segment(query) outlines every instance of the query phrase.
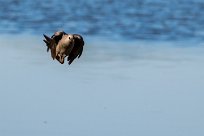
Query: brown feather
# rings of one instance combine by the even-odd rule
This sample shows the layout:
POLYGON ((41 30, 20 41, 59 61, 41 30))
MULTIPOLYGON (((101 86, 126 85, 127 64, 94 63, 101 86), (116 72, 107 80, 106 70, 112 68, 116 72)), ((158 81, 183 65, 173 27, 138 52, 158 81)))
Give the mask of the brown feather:
POLYGON ((82 55, 84 43, 82 36, 78 35, 79 34, 74 34, 74 39, 75 43, 73 48, 67 59, 69 65, 73 62, 76 57, 78 56, 78 58, 82 55))

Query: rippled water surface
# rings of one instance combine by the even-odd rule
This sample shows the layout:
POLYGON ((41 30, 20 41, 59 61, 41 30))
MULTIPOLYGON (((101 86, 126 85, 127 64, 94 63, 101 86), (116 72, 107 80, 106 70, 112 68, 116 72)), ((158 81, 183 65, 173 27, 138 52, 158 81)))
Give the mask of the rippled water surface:
POLYGON ((0 70, 0 136, 204 136, 204 110, 203 106, 204 86, 204 40, 204 0, 0 0, 0 61, 1 65, 0 70), (76 59, 70 66, 66 63, 62 65, 51 59, 50 52, 46 53, 46 44, 42 41, 43 33, 50 35, 55 31, 62 30, 72 33, 80 33, 85 39, 84 51, 80 59, 76 59))
POLYGON ((70 32, 109 38, 135 40, 135 39, 168 40, 185 40, 189 39, 198 40, 203 40, 204 34, 204 1, 200 0, 124 0, 68 0, 61 0, 60 2, 57 0, 37 0, 33 1, 29 0, 0 0, 1 4, 0 13, 0 33, 30 33, 39 34, 47 32, 48 33, 52 33, 57 30, 65 30, 66 32, 70 32))

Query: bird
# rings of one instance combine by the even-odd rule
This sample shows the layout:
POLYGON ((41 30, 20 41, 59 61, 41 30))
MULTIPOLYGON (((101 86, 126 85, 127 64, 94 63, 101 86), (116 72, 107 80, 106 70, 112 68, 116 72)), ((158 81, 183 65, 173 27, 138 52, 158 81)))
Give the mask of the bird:
POLYGON ((72 50, 67 58, 68 63, 69 65, 73 62, 76 57, 80 58, 82 54, 83 51, 84 41, 82 36, 78 34, 73 34, 74 38, 74 43, 75 41, 74 46, 72 50))
POLYGON ((44 34, 43 34, 45 39, 43 40, 46 44, 47 48, 47 53, 50 49, 51 51, 51 57, 54 59, 52 60, 56 59, 62 64, 64 64, 64 60, 66 56, 69 66, 74 60, 74 59, 78 57, 79 58, 81 57, 83 50, 84 43, 85 44, 82 36, 78 34, 68 34, 63 31, 57 31, 50 37, 44 34))

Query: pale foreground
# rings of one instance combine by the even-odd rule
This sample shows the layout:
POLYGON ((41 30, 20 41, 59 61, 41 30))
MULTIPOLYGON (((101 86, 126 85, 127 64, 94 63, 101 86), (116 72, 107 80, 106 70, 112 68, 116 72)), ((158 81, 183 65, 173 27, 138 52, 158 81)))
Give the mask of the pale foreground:
POLYGON ((204 47, 199 43, 194 43, 190 46, 183 43, 177 43, 178 45, 171 43, 155 43, 141 42, 129 43, 121 42, 115 43, 87 40, 87 44, 82 58, 72 65, 61 65, 57 62, 50 59, 50 54, 46 53, 46 49, 40 37, 27 37, 19 36, 9 41, 8 36, 1 37, 0 51, 1 55, 0 60, 1 64, 0 71, 0 135, 3 136, 199 136, 204 135, 204 110, 203 106, 204 100, 204 47))

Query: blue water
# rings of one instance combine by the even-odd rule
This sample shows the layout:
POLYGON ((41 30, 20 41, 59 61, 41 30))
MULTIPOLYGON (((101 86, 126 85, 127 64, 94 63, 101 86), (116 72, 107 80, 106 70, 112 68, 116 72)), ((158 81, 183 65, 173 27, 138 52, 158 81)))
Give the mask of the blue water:
POLYGON ((40 36, 24 36, 18 35, 16 36, 0 36, 1 55, 0 60, 1 64, 0 71, 0 136, 204 136, 204 110, 203 106, 204 86, 203 82, 204 80, 204 48, 191 46, 187 48, 178 46, 175 47, 165 41, 158 45, 159 41, 153 46, 152 41, 143 43, 133 41, 133 45, 119 46, 124 44, 122 43, 105 44, 105 41, 93 43, 87 41, 84 52, 80 59, 76 59, 70 67, 66 62, 63 66, 57 62, 52 60, 50 53, 46 53, 46 49, 40 36))
POLYGON ((33 34, 52 33, 58 30, 65 30, 66 32, 77 33, 89 36, 94 36, 103 37, 111 39, 121 40, 121 38, 125 40, 199 40, 204 40, 204 0, 128 0, 68 0, 61 0, 60 2, 57 0, 4 0, 0 0, 1 5, 0 12, 0 33, 29 33, 33 34))
POLYGON ((203 106, 204 86, 204 45, 204 0, 107 0, 0 0, 0 61, 1 65, 0 70, 0 136, 204 136, 204 110, 203 106), (47 54, 45 44, 42 40, 42 33, 50 34, 58 30, 65 30, 66 32, 82 34, 85 40, 84 51, 80 59, 76 59, 70 66, 66 63, 62 65, 52 59, 49 51, 47 54))

